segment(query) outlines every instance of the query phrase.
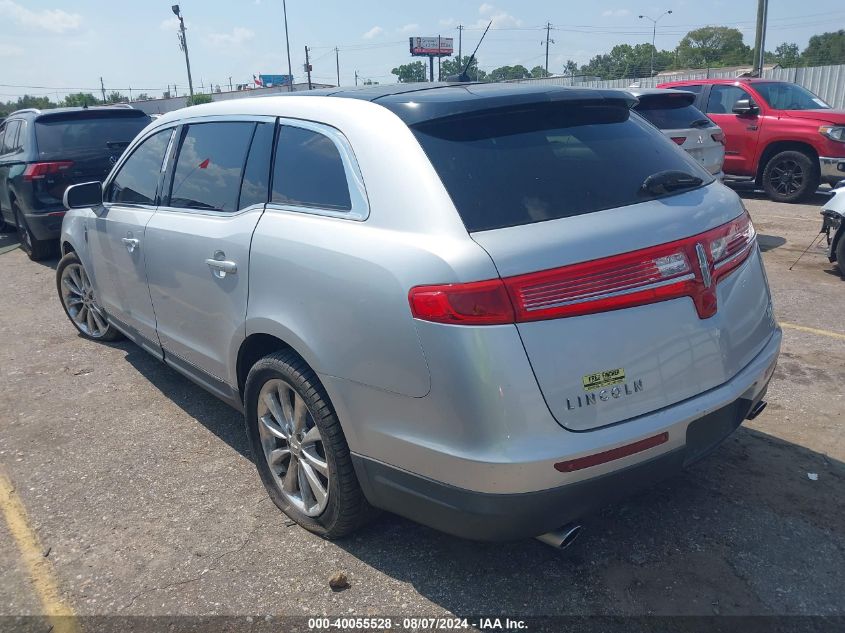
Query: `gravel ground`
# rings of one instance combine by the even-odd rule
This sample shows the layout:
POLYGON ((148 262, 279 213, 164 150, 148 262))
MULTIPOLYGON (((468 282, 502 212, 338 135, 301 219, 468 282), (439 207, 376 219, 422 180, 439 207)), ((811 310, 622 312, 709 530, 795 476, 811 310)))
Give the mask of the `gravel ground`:
MULTIPOLYGON (((845 615, 845 419, 845 339, 788 328, 787 323, 844 334, 845 286, 820 246, 809 251, 792 271, 787 269, 818 232, 821 196, 807 205, 776 205, 753 193, 742 194, 759 231, 779 319, 785 324, 783 354, 769 392, 769 409, 755 421, 747 423, 716 452, 680 476, 626 502, 585 518, 583 536, 563 554, 534 541, 484 545, 452 538, 388 514, 350 539, 330 544, 287 522, 266 496, 252 465, 239 415, 130 343, 106 345, 84 341, 66 320, 55 293, 53 262, 36 265, 15 249, 0 255, 5 287, 0 306, 0 466, 15 486, 54 568, 61 594, 81 615, 319 615, 576 615, 845 615), (349 575, 350 587, 337 593, 328 588, 328 578, 339 570, 349 575)), ((38 614, 42 609, 6 525, 0 520, 0 615, 38 614)), ((15 236, 0 235, 0 251, 15 236)))

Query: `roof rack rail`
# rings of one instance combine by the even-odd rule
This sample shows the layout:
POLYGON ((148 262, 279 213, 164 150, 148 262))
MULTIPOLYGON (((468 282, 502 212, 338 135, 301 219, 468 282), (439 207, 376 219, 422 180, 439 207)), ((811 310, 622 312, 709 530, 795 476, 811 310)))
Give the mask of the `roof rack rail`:
POLYGON ((35 108, 25 108, 13 112, 8 115, 8 117, 10 117, 18 114, 27 113, 31 113, 40 114, 42 110, 35 108))

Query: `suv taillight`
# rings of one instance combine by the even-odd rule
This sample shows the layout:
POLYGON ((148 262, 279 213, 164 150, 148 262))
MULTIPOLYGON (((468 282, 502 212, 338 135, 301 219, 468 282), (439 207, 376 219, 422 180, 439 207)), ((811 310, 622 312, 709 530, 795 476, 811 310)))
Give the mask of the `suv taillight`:
POLYGON ((718 133, 713 133, 711 134, 711 138, 716 142, 720 143, 724 145, 725 143, 725 136, 723 132, 716 132, 718 133))
POLYGON ((49 162, 41 162, 29 163, 26 167, 23 173, 23 180, 28 181, 44 178, 49 175, 55 174, 68 169, 73 165, 73 161, 51 161, 49 162))
POLYGON ((596 260, 518 276, 479 282, 414 287, 408 294, 413 317, 424 320, 459 325, 488 325, 561 318, 633 307, 687 296, 693 300, 700 318, 708 318, 717 312, 715 285, 744 261, 752 251, 756 236, 750 217, 746 213, 732 221, 701 234, 673 242, 596 260))

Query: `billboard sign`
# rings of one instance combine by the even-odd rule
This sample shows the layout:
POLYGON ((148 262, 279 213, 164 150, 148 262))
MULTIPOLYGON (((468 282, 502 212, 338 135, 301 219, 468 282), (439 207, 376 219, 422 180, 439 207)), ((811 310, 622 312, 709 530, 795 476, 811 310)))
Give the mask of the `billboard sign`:
POLYGON ((272 74, 260 74, 259 77, 261 84, 265 87, 282 86, 289 85, 292 81, 292 75, 272 74))
POLYGON ((453 55, 453 38, 449 37, 410 37, 410 54, 413 56, 436 56, 440 57, 453 55))

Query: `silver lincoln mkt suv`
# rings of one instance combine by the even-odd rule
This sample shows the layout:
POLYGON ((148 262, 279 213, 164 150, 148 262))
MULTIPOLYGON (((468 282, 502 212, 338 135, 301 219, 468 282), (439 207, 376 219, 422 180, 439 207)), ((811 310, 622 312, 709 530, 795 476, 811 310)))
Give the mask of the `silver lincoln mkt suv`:
POLYGON ((68 188, 57 278, 58 295, 71 322, 84 337, 106 342, 124 336, 244 413, 257 470, 273 501, 293 520, 328 539, 347 535, 380 508, 462 537, 494 541, 536 536, 560 546, 572 540, 580 516, 675 472, 710 451, 745 419, 760 413, 781 343, 753 224, 737 196, 631 109, 637 100, 627 92, 521 85, 419 84, 345 89, 229 101, 178 110, 156 119, 132 142, 105 181, 68 188))

